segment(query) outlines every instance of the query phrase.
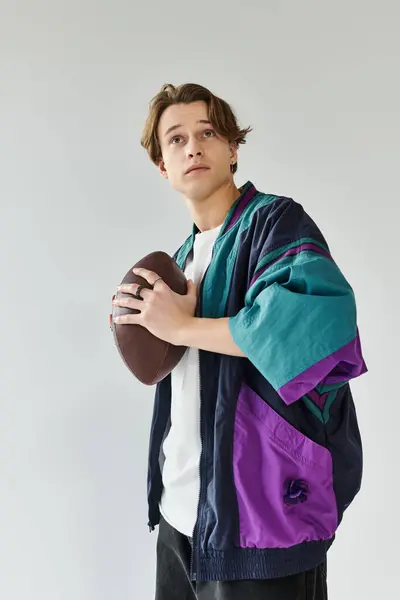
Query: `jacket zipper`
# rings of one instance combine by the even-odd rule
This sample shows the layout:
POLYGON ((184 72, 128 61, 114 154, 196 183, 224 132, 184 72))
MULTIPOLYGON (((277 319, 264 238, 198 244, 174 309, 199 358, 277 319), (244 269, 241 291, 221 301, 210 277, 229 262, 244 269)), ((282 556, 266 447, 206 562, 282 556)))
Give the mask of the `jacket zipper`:
MULTIPOLYGON (((194 556, 197 555, 198 532, 200 511, 201 483, 202 485, 201 476, 201 459, 203 448, 203 442, 201 426, 202 389, 201 366, 200 349, 198 352, 199 383, 199 394, 200 398, 199 417, 200 443, 199 477, 200 482, 197 505, 197 515, 196 522, 193 533, 193 542, 191 551, 190 570, 191 578, 196 579, 197 577, 197 573, 193 572, 194 560, 194 556)), ((201 282, 199 293, 199 299, 196 314, 197 317, 201 317, 201 298, 204 280, 207 272, 207 270, 201 282)), ((198 560, 196 566, 198 571, 198 560)))
MULTIPOLYGON (((201 362, 200 353, 199 349, 198 354, 199 380, 199 387, 200 405, 199 409, 200 449, 199 472, 200 485, 199 488, 196 522, 193 533, 193 542, 191 551, 190 572, 192 579, 196 579, 199 567, 198 556, 199 518, 200 520, 200 500, 202 493, 201 466, 201 460, 203 449, 203 440, 201 424, 202 391, 201 362), (196 557, 196 571, 193 573, 194 557, 196 557)), ((212 250, 211 259, 202 279, 198 292, 198 304, 196 312, 196 316, 201 318, 202 314, 202 295, 205 279, 215 254, 216 240, 215 241, 212 250)))

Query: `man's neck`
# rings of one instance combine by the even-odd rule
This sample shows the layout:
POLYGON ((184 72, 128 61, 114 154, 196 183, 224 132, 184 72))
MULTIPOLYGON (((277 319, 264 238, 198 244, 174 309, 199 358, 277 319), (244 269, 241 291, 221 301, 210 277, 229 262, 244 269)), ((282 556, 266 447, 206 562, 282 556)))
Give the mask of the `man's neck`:
POLYGON ((200 232, 211 230, 221 225, 224 221, 228 212, 241 193, 235 185, 233 179, 217 190, 207 198, 197 201, 186 198, 190 213, 193 221, 196 225, 200 232))

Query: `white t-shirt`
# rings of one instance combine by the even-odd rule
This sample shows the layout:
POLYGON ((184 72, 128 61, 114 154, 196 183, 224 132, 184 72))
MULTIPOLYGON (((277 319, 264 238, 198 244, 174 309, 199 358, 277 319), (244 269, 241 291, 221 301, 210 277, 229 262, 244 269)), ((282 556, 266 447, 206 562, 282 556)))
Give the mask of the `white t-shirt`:
MULTIPOLYGON (((171 427, 163 445, 163 451, 165 458, 162 477, 164 487, 160 504, 160 511, 165 520, 173 527, 186 536, 192 536, 197 516, 200 487, 199 467, 201 450, 200 431, 200 405, 199 352, 197 348, 188 348, 180 362, 171 373, 171 427)), ((197 233, 195 237, 192 260, 188 259, 185 271, 186 279, 191 279, 199 286, 211 260, 213 246, 222 225, 214 229, 197 233)))

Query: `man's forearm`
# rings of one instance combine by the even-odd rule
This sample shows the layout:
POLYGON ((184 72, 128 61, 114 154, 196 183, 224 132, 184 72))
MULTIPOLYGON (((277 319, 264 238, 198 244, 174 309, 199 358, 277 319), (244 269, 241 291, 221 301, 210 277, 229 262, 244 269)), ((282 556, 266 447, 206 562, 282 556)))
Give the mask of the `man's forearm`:
POLYGON ((235 343, 229 330, 228 323, 228 318, 222 318, 214 319, 193 317, 187 323, 180 333, 177 345, 185 346, 232 356, 245 357, 245 355, 235 343))

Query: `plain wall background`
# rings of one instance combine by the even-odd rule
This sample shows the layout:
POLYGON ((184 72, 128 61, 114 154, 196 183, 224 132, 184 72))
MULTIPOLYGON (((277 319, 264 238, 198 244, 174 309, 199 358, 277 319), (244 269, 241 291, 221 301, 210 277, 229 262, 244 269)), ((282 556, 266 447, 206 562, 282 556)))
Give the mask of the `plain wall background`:
POLYGON ((147 448, 154 390, 136 382, 117 355, 108 325, 112 294, 126 271, 144 254, 157 248, 174 253, 192 229, 185 203, 159 175, 138 143, 150 99, 164 83, 200 82, 232 104, 241 123, 255 128, 239 155, 238 186, 250 178, 261 191, 292 196, 306 208, 325 234, 336 260, 355 289, 362 343, 370 372, 352 384, 364 443, 365 468, 362 492, 348 511, 329 556, 330 599, 394 597, 398 575, 398 417, 398 266, 399 82, 399 11, 397 2, 336 1, 170 2, 0 0, 0 197, 1 317, 0 394, 0 597, 6 600, 149 600, 153 598, 156 532, 148 534, 146 492, 147 448))

